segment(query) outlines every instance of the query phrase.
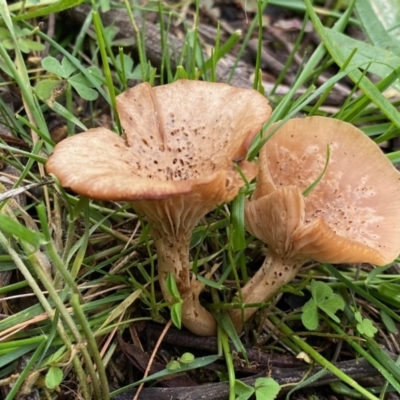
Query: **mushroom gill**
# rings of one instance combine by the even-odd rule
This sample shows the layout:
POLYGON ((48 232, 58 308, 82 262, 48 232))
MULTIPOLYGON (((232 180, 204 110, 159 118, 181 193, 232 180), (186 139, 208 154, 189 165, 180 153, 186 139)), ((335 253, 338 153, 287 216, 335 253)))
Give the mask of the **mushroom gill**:
MULTIPOLYGON (((400 175, 375 143, 361 131, 348 123, 324 117, 311 117, 302 119, 292 119, 277 129, 277 124, 270 127, 270 132, 276 131, 260 152, 257 188, 245 207, 245 222, 247 230, 253 235, 268 244, 268 255, 263 265, 242 289, 242 299, 244 303, 258 303, 266 301, 283 285, 292 280, 304 263, 309 260, 330 263, 351 263, 366 262, 382 266, 393 261, 400 251, 400 175), (316 185, 307 195, 303 194, 315 181, 316 185), (327 168, 318 182, 318 180, 328 160, 327 168), (330 155, 327 161, 327 147, 330 155)), ((258 309, 246 308, 242 310, 232 310, 230 314, 236 328, 241 331, 243 323, 258 309)))
POLYGON ((117 96, 117 108, 124 133, 122 138, 106 128, 95 128, 64 140, 56 146, 46 165, 47 172, 52 173, 59 179, 61 185, 70 188, 77 193, 97 200, 129 201, 136 211, 144 215, 151 224, 158 257, 158 269, 161 288, 166 301, 173 300, 166 287, 166 279, 169 272, 174 276, 183 301, 182 322, 191 331, 200 335, 213 335, 216 331, 216 323, 212 316, 200 303, 198 297, 202 289, 201 285, 191 274, 189 267, 189 247, 192 231, 201 218, 220 204, 232 200, 244 183, 236 168, 237 165, 248 179, 255 178, 257 167, 252 163, 245 161, 247 150, 252 140, 270 116, 271 111, 267 99, 254 90, 247 90, 219 83, 180 80, 174 83, 153 88, 147 83, 141 84, 117 96))

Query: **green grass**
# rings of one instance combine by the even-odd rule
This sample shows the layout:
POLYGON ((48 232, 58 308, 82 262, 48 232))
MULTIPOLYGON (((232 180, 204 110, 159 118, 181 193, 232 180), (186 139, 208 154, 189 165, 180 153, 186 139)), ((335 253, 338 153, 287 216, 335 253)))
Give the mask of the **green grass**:
MULTIPOLYGON (((101 115, 109 115, 115 132, 122 132, 115 106, 115 97, 127 88, 132 77, 153 83, 166 83, 181 78, 216 80, 218 63, 225 54, 234 53, 239 63, 251 37, 262 34, 261 14, 268 2, 260 0, 250 13, 248 32, 243 37, 236 32, 225 38, 218 28, 210 57, 205 55, 199 30, 200 6, 193 1, 194 24, 184 22, 186 41, 174 70, 166 35, 162 35, 163 61, 158 70, 148 61, 142 32, 136 22, 149 11, 158 13, 164 31, 172 30, 173 22, 180 16, 182 4, 173 6, 155 1, 139 6, 136 1, 115 4, 111 1, 94 2, 104 8, 117 6, 126 9, 134 29, 140 53, 133 64, 129 48, 121 47, 110 28, 103 26, 95 5, 78 34, 50 37, 38 29, 39 19, 77 5, 78 1, 50 0, 36 8, 28 1, 7 6, 6 0, 0 0, 0 27, 8 31, 8 37, 0 36, 0 88, 17 87, 21 97, 21 108, 13 111, 0 96, 0 122, 28 147, 21 149, 5 139, 0 142, 0 157, 19 172, 12 189, 36 182, 39 190, 26 206, 6 196, 11 189, 0 183, 0 274, 12 271, 12 281, 0 286, 4 314, 0 320, 0 380, 14 384, 6 400, 12 399, 27 380, 35 381, 43 398, 54 398, 57 388, 67 378, 77 383, 74 389, 85 399, 109 399, 108 368, 120 350, 116 337, 134 322, 153 320, 166 324, 169 310, 158 292, 157 262, 149 226, 127 205, 90 201, 67 192, 45 173, 44 165, 55 144, 49 124, 51 114, 56 114, 69 134, 96 126, 101 115), (48 64, 30 64, 28 56, 42 57, 38 43, 49 46, 49 54, 60 62, 55 71, 48 64), (13 377, 20 358, 28 355, 29 363, 13 377), (14 311, 8 314, 6 304, 14 311)), ((302 31, 270 96, 274 111, 265 129, 273 122, 301 115, 327 115, 356 124, 378 143, 398 136, 400 127, 399 100, 384 95, 387 88, 398 88, 400 46, 373 12, 369 0, 336 1, 329 11, 309 1, 272 1, 268 3, 294 10, 304 17, 302 31), (311 21, 322 43, 306 57, 288 94, 279 97, 276 91, 300 48, 307 21, 311 21), (337 83, 351 80, 353 91, 335 112, 326 111, 324 102, 337 83), (361 43, 343 33, 351 24, 364 27, 369 42, 361 43), (315 83, 327 70, 336 71, 321 86, 315 83), (304 94, 297 96, 300 88, 306 88, 304 94)), ((274 346, 286 346, 295 354, 302 350, 315 362, 327 369, 366 399, 383 398, 387 390, 400 391, 400 377, 396 369, 398 365, 380 345, 383 337, 396 333, 400 322, 398 296, 385 297, 385 289, 400 289, 400 278, 380 268, 368 273, 352 265, 338 271, 331 266, 317 265, 286 287, 287 292, 306 292, 312 278, 326 282, 348 305, 340 315, 342 325, 322 315, 322 331, 305 333, 298 329, 301 309, 287 315, 275 307, 266 323, 281 339, 274 346), (341 371, 306 338, 319 335, 336 338, 339 333, 355 358, 366 357, 378 370, 385 382, 376 393, 367 390, 341 371), (380 327, 380 333, 368 338, 357 332, 356 310, 380 327)), ((218 265, 218 280, 198 277, 209 287, 213 301, 208 307, 216 312, 221 325, 218 357, 226 360, 226 376, 231 388, 230 399, 235 399, 235 374, 228 336, 239 352, 245 348, 226 319, 226 310, 243 306, 232 300, 233 291, 249 278, 249 268, 259 251, 258 242, 245 233, 243 214, 244 200, 255 188, 251 183, 232 203, 219 207, 196 227, 192 240, 193 270, 200 273, 208 266, 218 265)), ((252 144, 248 158, 254 159, 267 139, 261 135, 252 144)), ((183 370, 202 367, 216 358, 210 355, 183 370)), ((256 68, 254 88, 262 89, 260 70, 256 68)), ((387 156, 393 162, 400 161, 400 153, 396 151, 387 156)), ((261 330, 256 317, 253 328, 261 330)), ((160 377, 173 373, 165 369, 160 377)), ((139 378, 128 387, 142 383, 139 378)), ((255 64, 260 65, 260 51, 255 64)))

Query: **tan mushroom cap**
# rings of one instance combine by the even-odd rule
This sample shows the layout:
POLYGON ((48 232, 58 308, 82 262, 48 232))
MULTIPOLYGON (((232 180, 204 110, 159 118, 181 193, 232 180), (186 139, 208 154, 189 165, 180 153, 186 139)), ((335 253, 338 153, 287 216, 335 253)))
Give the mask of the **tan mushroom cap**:
POLYGON ((167 275, 171 274, 175 278, 182 300, 182 323, 193 332, 202 335, 216 335, 216 322, 212 315, 202 307, 198 297, 204 286, 191 277, 189 265, 189 246, 193 228, 204 215, 220 204, 232 200, 244 184, 242 177, 237 168, 250 180, 256 176, 257 168, 255 164, 245 160, 246 154, 252 140, 269 118, 271 110, 267 99, 256 91, 233 87, 225 84, 182 80, 174 83, 153 88, 147 83, 141 84, 117 96, 117 108, 124 133, 122 138, 106 128, 93 129, 67 139, 58 144, 46 165, 47 172, 55 174, 62 185, 82 195, 101 200, 130 201, 137 212, 143 213, 152 224, 152 234, 157 252, 160 285, 166 301, 174 302, 166 286, 167 275))
MULTIPOLYGON (((360 130, 345 122, 323 117, 310 117, 290 120, 280 127, 262 149, 260 155, 260 171, 264 184, 260 187, 259 183, 252 200, 246 206, 246 226, 252 234, 269 244, 282 257, 288 258, 296 256, 324 262, 337 263, 346 262, 350 263, 365 262, 382 265, 392 262, 400 253, 400 175, 375 143, 360 130), (318 178, 324 168, 327 157, 327 145, 330 150, 330 158, 327 169, 322 179, 306 197, 301 194, 318 178), (261 211, 270 215, 269 224, 257 224, 261 211), (278 225, 277 220, 284 221, 284 225, 278 225)), ((276 124, 270 130, 276 129, 276 124)))
POLYGON ((269 117, 271 111, 267 99, 255 91, 243 89, 220 83, 181 80, 171 84, 152 88, 149 84, 143 83, 117 96, 117 107, 124 132, 124 138, 105 128, 96 128, 64 140, 56 146, 46 165, 47 172, 55 174, 62 186, 71 188, 75 192, 94 199, 103 200, 127 201, 164 198, 176 194, 188 193, 223 179, 227 188, 226 194, 221 192, 219 203, 230 200, 236 195, 239 176, 233 165, 237 162, 252 178, 256 171, 252 164, 243 161, 251 141, 269 117))

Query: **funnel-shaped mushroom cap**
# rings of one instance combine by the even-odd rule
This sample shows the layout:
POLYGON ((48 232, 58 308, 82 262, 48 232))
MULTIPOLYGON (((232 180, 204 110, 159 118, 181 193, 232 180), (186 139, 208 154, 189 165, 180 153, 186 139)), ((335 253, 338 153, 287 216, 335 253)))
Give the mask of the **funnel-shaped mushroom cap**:
POLYGON ((256 91, 237 88, 224 84, 182 80, 171 84, 153 88, 147 83, 141 84, 117 96, 117 107, 124 132, 124 138, 104 128, 96 128, 67 139, 58 144, 46 165, 47 171, 56 175, 62 186, 69 187, 75 192, 99 200, 131 201, 135 200, 165 198, 171 195, 191 192, 216 181, 220 185, 223 180, 223 187, 207 187, 205 195, 214 190, 219 191, 218 202, 230 201, 242 184, 239 174, 234 168, 236 161, 252 177, 256 171, 244 159, 252 139, 269 117, 271 110, 266 99, 256 91))
MULTIPOLYGON (((348 123, 324 117, 311 117, 291 120, 280 127, 262 149, 260 155, 260 174, 264 183, 258 187, 246 208, 246 225, 250 232, 267 243, 284 258, 299 257, 334 263, 347 262, 351 263, 366 262, 382 265, 392 262, 400 253, 400 174, 388 160, 377 145, 358 129, 348 123), (303 192, 314 183, 322 172, 327 161, 327 145, 331 153, 327 168, 321 180, 308 195, 302 196, 303 192), (275 225, 277 218, 284 222, 283 226, 275 225), (268 217, 260 224, 261 213, 268 217)), ((276 125, 271 127, 271 132, 276 129, 276 125)))

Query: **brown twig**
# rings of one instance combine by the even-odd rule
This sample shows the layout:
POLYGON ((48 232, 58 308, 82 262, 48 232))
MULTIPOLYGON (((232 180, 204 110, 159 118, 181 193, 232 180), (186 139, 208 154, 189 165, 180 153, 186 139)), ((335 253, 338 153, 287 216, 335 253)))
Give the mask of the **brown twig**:
MULTIPOLYGON (((145 379, 148 375, 151 369, 154 359, 161 344, 164 338, 172 324, 172 320, 169 320, 169 321, 165 326, 155 346, 150 358, 146 369, 144 373, 143 379, 145 379)), ((143 389, 144 383, 141 383, 136 392, 134 398, 133 396, 133 400, 137 400, 139 397, 140 393, 143 389)))

